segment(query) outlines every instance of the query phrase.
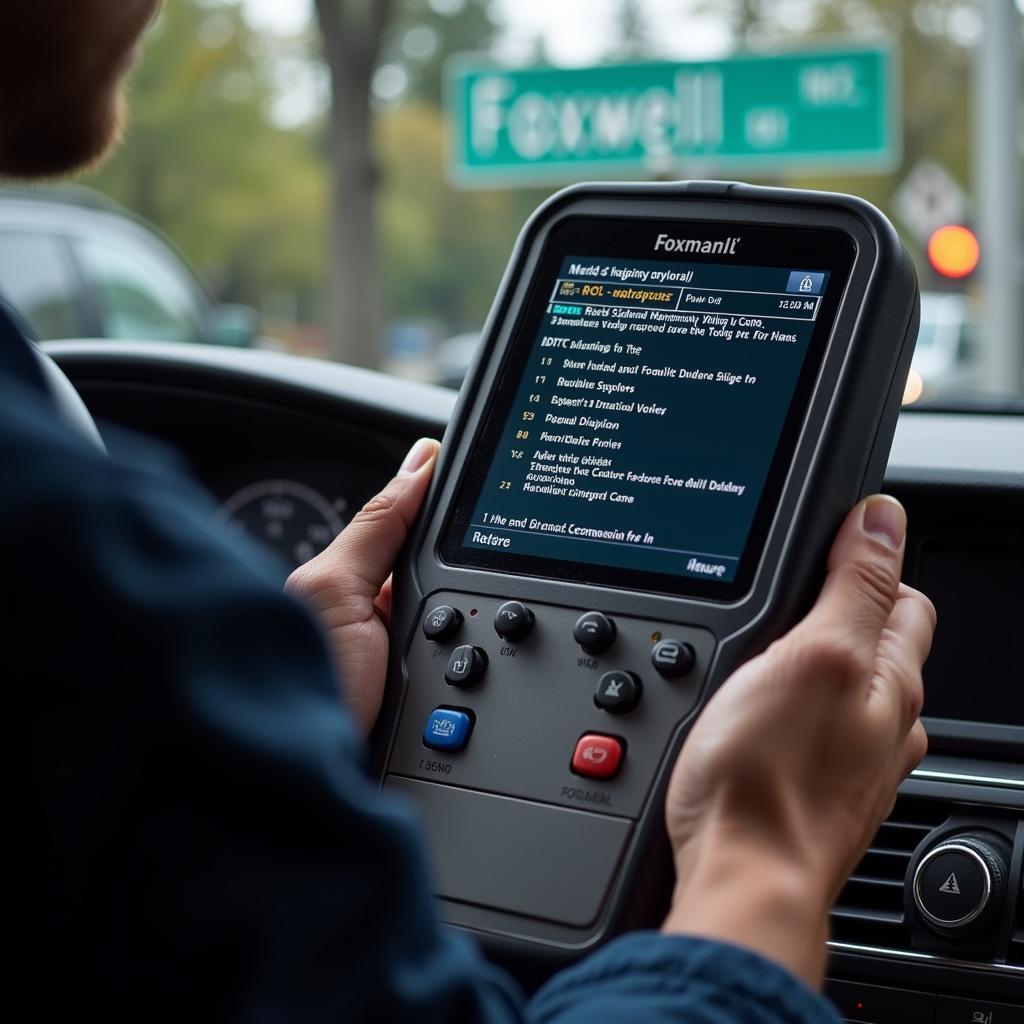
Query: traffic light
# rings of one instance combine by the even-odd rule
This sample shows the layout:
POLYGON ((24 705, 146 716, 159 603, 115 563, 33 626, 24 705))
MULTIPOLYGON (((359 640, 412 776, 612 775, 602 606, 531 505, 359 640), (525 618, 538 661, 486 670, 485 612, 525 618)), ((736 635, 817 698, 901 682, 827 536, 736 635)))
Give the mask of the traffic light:
POLYGON ((928 241, 927 252, 930 264, 936 272, 945 277, 957 279, 965 278, 972 273, 978 264, 980 256, 980 247, 977 237, 969 228, 961 225, 946 225, 934 231, 928 241))

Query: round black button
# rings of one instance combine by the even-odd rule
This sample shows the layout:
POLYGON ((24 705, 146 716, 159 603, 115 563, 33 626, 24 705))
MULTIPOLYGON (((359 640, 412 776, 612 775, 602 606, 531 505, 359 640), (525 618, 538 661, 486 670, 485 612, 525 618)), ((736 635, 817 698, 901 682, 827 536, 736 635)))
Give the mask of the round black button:
POLYGON ((423 632, 425 637, 432 642, 443 643, 453 638, 463 623, 463 614, 451 606, 444 605, 433 609, 427 615, 423 623, 423 632))
POLYGON ((594 701, 597 707, 613 714, 624 714, 633 710, 639 702, 642 694, 642 684, 639 678, 631 673, 620 671, 614 671, 603 674, 599 682, 594 697, 594 701))
POLYGON ((663 677, 667 679, 673 679, 685 676, 692 670, 695 663, 695 653, 693 647, 686 643, 671 639, 664 639, 657 643, 652 650, 651 659, 653 667, 663 677))
POLYGON ((588 612, 581 616, 576 623, 574 629, 574 639, 588 653, 596 655, 602 653, 610 648, 616 636, 616 628, 613 621, 600 612, 588 612))
POLYGON ((488 666, 488 656, 483 649, 469 645, 462 645, 455 649, 450 657, 446 673, 446 681, 451 685, 461 687, 471 686, 479 682, 484 675, 488 666))
POLYGON ((996 836, 978 832, 957 834, 941 842, 921 859, 914 874, 913 897, 918 910, 929 925, 938 930, 979 929, 998 913, 1003 901, 1010 857, 1005 841, 996 836))
POLYGON ((499 636, 511 642, 518 642, 524 640, 533 630, 535 623, 534 613, 522 603, 517 601, 509 601, 500 606, 494 620, 494 627, 499 636))

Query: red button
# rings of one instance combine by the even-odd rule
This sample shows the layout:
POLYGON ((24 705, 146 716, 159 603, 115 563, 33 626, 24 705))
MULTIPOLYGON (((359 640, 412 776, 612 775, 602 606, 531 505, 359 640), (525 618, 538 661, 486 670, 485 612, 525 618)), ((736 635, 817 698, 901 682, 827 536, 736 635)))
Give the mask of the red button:
POLYGON ((596 734, 586 734, 578 741, 572 760, 572 772, 588 778, 599 779, 609 779, 617 774, 624 756, 624 747, 621 741, 612 737, 596 734))

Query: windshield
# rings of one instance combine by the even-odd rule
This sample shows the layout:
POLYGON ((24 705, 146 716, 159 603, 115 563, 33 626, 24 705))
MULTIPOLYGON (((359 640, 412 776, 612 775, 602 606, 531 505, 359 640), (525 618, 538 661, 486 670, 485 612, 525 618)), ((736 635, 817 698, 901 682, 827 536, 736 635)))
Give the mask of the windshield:
MULTIPOLYGON (((84 189, 58 201, 140 219, 167 253, 159 279, 142 274, 135 290, 111 288, 109 266, 138 266, 138 257, 98 230, 87 246, 59 248, 52 265, 94 290, 105 317, 80 325, 60 293, 56 268, 45 288, 0 259, 0 293, 23 311, 41 337, 99 336, 218 341, 218 304, 232 310, 232 341, 353 363, 458 387, 468 367, 517 232, 533 208, 556 188, 579 180, 717 178, 854 193, 875 203, 892 219, 917 264, 923 298, 921 333, 907 396, 918 405, 1001 404, 1024 399, 1024 256, 1022 203, 1024 0, 567 0, 423 0, 372 4, 367 18, 332 0, 176 0, 164 7, 130 87, 131 126, 122 150, 103 169, 81 178, 84 189), (177 298, 195 269, 217 300, 200 331, 177 298)), ((0 255, 7 238, 36 230, 24 207, 13 226, 6 219, 0 200, 0 255)), ((36 246, 60 243, 52 219, 40 212, 36 246)))

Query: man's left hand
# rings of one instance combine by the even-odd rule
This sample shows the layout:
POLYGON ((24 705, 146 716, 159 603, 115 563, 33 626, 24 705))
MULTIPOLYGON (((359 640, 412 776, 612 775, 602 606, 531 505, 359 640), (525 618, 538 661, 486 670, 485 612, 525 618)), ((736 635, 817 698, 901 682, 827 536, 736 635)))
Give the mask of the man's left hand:
POLYGON ((410 451, 397 476, 353 518, 346 528, 325 551, 292 573, 285 589, 310 605, 327 637, 343 689, 341 694, 366 733, 372 728, 381 709, 388 655, 388 622, 391 606, 391 572, 427 491, 440 447, 436 440, 421 439, 410 451))

